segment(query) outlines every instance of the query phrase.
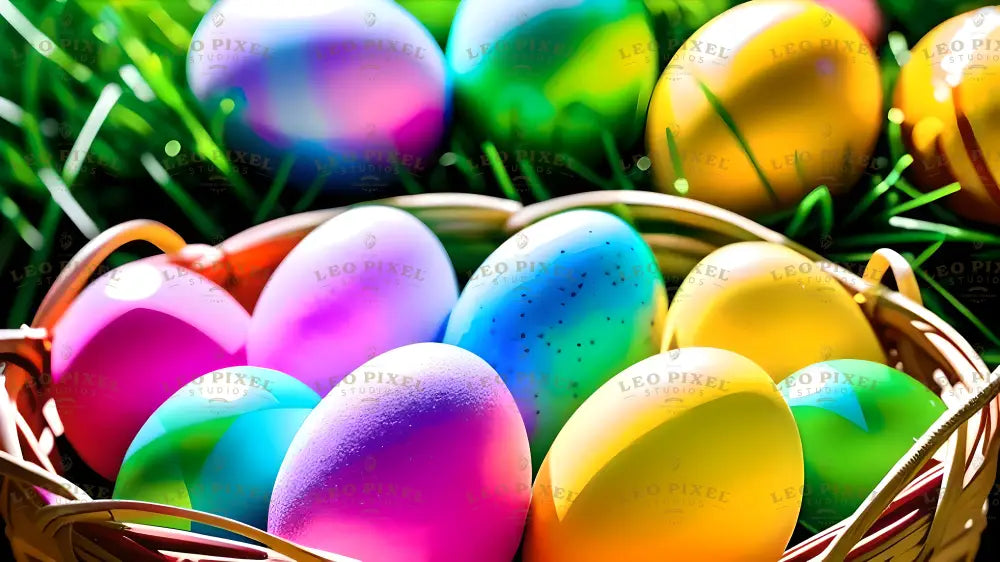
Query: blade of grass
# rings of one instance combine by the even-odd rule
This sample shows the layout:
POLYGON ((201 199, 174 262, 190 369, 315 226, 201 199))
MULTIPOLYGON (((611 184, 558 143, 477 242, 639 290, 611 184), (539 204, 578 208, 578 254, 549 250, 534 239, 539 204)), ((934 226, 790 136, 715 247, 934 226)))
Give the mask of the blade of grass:
POLYGON ((876 219, 880 222, 920 207, 927 205, 957 192, 961 189, 960 183, 956 182, 922 195, 914 199, 898 205, 889 209, 878 215, 876 219))
POLYGON ((141 155, 140 162, 152 178, 164 191, 186 214, 204 238, 208 240, 217 240, 223 238, 223 233, 215 221, 174 181, 156 158, 151 154, 147 152, 141 155))
POLYGON ((265 198, 255 215, 253 220, 255 224, 259 224, 268 218, 285 187, 295 161, 295 157, 290 155, 284 158, 278 169, 265 198))
POLYGON ((108 115, 122 93, 121 87, 116 84, 108 84, 102 91, 84 124, 70 151, 71 158, 68 159, 63 168, 62 179, 68 186, 72 186, 81 169, 92 144, 108 115))
POLYGON ((973 242, 982 242, 988 244, 1000 244, 1000 236, 964 228, 897 216, 889 219, 889 224, 895 227, 910 230, 932 232, 940 234, 952 240, 959 240, 973 242))
POLYGON ((0 185, 0 212, 9 222, 23 241, 35 251, 40 250, 44 242, 42 235, 34 225, 25 217, 20 208, 15 201, 8 196, 0 185))
POLYGON ((532 194, 536 201, 544 201, 550 199, 551 195, 539 177, 533 165, 526 159, 521 158, 518 163, 521 170, 528 184, 532 194))
POLYGON ((612 171, 613 177, 619 188, 623 190, 634 190, 635 186, 631 182, 622 169, 622 157, 616 146, 615 140, 612 134, 606 130, 602 130, 601 138, 605 153, 612 171))
POLYGON ((918 267, 922 267, 925 262, 930 258, 942 247, 946 240, 942 238, 926 249, 913 260, 912 261, 912 266, 916 268, 918 267))
POLYGON ((795 214, 785 233, 790 238, 795 238, 805 224, 806 219, 810 217, 814 209, 818 209, 820 217, 820 233, 822 237, 830 236, 834 223, 833 202, 829 189, 825 186, 819 186, 808 194, 797 207, 795 214))
POLYGON ((321 173, 320 172, 312 181, 301 198, 299 200, 293 207, 293 213, 301 212, 310 207, 315 199, 322 190, 325 183, 329 176, 321 173))
POLYGON ((668 127, 665 131, 669 151, 675 179, 674 186, 678 193, 683 196, 687 194, 688 190, 688 185, 684 171, 683 172, 682 158, 672 130, 668 127))
POLYGON ((854 222, 865 214, 872 205, 877 200, 890 190, 901 178, 902 174, 913 162, 913 158, 908 154, 904 154, 896 162, 893 168, 884 180, 879 181, 870 191, 865 194, 855 207, 844 220, 844 224, 849 224, 854 222))
POLYGON ((492 142, 488 141, 483 143, 482 148, 489 162, 493 172, 505 196, 509 199, 520 202, 521 198, 515 189, 505 168, 498 150, 492 142))
POLYGON ((994 344, 1000 346, 1000 339, 976 316, 962 303, 923 270, 919 268, 914 268, 915 273, 919 276, 938 293, 956 310, 994 344))
POLYGON ((56 171, 50 168, 44 168, 38 171, 39 178, 49 191, 53 200, 81 232, 90 239, 97 237, 101 230, 85 211, 73 196, 69 188, 56 171))
POLYGON ((726 125, 728 129, 740 145, 751 164, 774 206, 780 208, 780 201, 776 193, 770 184, 759 163, 752 152, 748 143, 737 126, 734 119, 722 103, 708 87, 705 83, 699 80, 698 85, 701 90, 710 104, 726 125))
POLYGON ((585 180, 606 190, 616 190, 614 184, 606 180, 584 164, 571 156, 566 156, 567 168, 585 180))
MULTIPOLYGON (((54 236, 62 215, 61 210, 54 200, 48 203, 44 211, 40 227, 43 243, 39 250, 33 253, 29 261, 30 267, 37 270, 41 264, 48 262, 51 254, 54 236)), ((16 328, 29 321, 35 295, 40 283, 26 282, 19 286, 14 298, 13 303, 7 317, 7 327, 16 328)))
MULTIPOLYGON (((928 207, 929 211, 939 219, 947 223, 959 224, 962 221, 956 215, 943 207, 938 205, 932 205, 928 207)), ((913 186, 904 178, 900 178, 895 184, 893 188, 901 192, 911 198, 915 199, 921 196, 922 192, 913 186)))

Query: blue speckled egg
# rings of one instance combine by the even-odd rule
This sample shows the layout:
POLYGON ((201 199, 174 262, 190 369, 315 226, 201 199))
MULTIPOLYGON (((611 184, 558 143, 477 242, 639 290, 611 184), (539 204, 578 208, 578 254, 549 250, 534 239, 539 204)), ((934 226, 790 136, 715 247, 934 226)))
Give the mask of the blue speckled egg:
POLYGON ((634 228, 615 216, 601 211, 575 210, 548 218, 528 227, 501 245, 474 273, 459 298, 447 325, 444 342, 468 349, 486 360, 501 376, 515 398, 527 428, 536 469, 564 422, 600 385, 625 368, 657 352, 667 306, 664 283, 653 253, 634 228))

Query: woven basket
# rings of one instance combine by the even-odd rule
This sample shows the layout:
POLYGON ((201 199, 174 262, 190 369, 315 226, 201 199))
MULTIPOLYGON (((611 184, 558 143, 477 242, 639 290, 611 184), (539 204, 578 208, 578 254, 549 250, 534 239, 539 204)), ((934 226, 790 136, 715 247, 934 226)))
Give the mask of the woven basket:
MULTIPOLYGON (((190 245, 162 224, 135 220, 105 231, 84 247, 56 280, 29 327, 0 331, 0 361, 5 362, 5 389, 11 399, 0 401, 0 510, 7 524, 6 532, 18 560, 218 561, 223 560, 350 560, 340 556, 296 545, 235 521, 200 512, 144 502, 90 499, 80 488, 58 475, 59 458, 53 442, 63 432, 54 403, 45 397, 53 325, 109 254, 125 243, 144 239, 162 249, 167 260, 196 270, 222 285, 250 310, 271 273, 294 245, 314 228, 345 209, 335 209, 291 216, 252 228, 216 246, 190 245), (180 531, 122 522, 142 512, 172 515, 222 528, 259 542, 262 547, 180 531)), ((901 255, 883 249, 874 255, 862 277, 824 263, 855 299, 874 328, 891 362, 942 396, 949 409, 896 465, 851 517, 787 551, 781 561, 832 560, 973 560, 986 522, 987 496, 996 475, 999 372, 993 376, 971 347, 953 328, 923 308, 913 272, 901 255), (891 271, 900 292, 889 291, 879 281, 891 271)), ((787 245, 818 263, 823 258, 746 218, 703 203, 666 195, 632 191, 605 191, 568 196, 524 207, 515 202, 470 194, 426 194, 393 198, 370 203, 395 206, 415 214, 439 235, 460 275, 473 270, 508 236, 545 217, 577 207, 612 211, 635 225, 655 252, 665 279, 679 282, 700 259, 719 246, 740 241, 763 240, 787 245)))

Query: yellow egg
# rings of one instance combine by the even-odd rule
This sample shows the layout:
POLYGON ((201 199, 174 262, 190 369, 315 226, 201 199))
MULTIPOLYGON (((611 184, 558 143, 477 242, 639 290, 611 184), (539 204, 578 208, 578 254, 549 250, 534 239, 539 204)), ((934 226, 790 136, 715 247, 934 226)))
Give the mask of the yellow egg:
POLYGON ((895 89, 894 105, 902 111, 904 139, 916 161, 907 171, 916 183, 927 189, 938 188, 955 181, 960 181, 961 191, 946 198, 953 208, 967 218, 1000 224, 1000 108, 1000 51, 1000 9, 990 6, 951 18, 934 28, 913 47, 909 61, 904 65, 895 89))
POLYGON ((768 374, 748 359, 721 349, 689 348, 649 357, 613 377, 585 401, 562 429, 543 462, 534 486, 523 552, 524 562, 768 561, 778 561, 792 533, 799 512, 804 475, 801 444, 792 414, 768 374))
POLYGON ((800 368, 829 359, 859 359, 883 363, 887 362, 878 340, 858 304, 829 271, 836 266, 828 263, 821 265, 784 246, 766 242, 743 242, 724 246, 704 258, 686 277, 668 312, 662 349, 705 346, 727 349, 745 356, 761 366, 777 383, 800 368))
POLYGON ((882 121, 882 94, 878 64, 867 40, 849 22, 812 2, 803 0, 757 0, 731 8, 699 29, 673 57, 653 92, 647 124, 647 144, 658 189, 667 193, 681 194, 751 216, 795 206, 813 188, 824 184, 835 194, 843 193, 855 184, 869 163, 882 121))

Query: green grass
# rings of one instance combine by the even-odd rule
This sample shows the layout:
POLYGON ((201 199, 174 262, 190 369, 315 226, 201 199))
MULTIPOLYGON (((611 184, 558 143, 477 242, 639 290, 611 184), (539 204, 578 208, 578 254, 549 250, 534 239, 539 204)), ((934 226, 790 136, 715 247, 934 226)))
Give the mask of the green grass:
MULTIPOLYGON (((239 166, 228 158, 223 129, 232 104, 205 115, 185 85, 186 45, 211 0, 21 1, 0 0, 0 189, 0 272, 4 272, 0 304, 8 327, 28 321, 49 282, 15 282, 24 271, 63 260, 96 232, 130 218, 145 217, 163 221, 193 242, 215 242, 260 222, 291 213, 339 204, 339 200, 321 191, 319 183, 301 190, 289 187, 290 161, 275 162, 270 178, 244 177, 239 166)), ((930 308, 953 323, 989 357, 1000 357, 995 322, 946 286, 937 273, 941 261, 999 258, 1000 236, 958 219, 941 201, 961 186, 952 185, 927 194, 911 186, 904 175, 914 160, 905 152, 898 117, 886 107, 886 125, 877 151, 887 165, 869 171, 848 197, 834 198, 825 186, 804 186, 805 197, 799 207, 760 219, 763 223, 824 254, 862 263, 878 247, 889 246, 914 256, 930 308)), ((488 194, 531 203, 574 191, 610 189, 651 190, 652 180, 648 162, 625 169, 620 164, 642 161, 643 146, 617 147, 609 134, 601 139, 604 161, 582 162, 572 159, 553 173, 524 158, 506 160, 493 143, 477 141, 459 120, 445 143, 445 153, 419 177, 403 173, 399 193, 458 191, 488 194)), ((932 26, 960 10, 972 9, 935 0, 913 11, 908 0, 885 0, 891 33, 880 60, 889 89, 909 46, 932 26)), ((658 33, 675 47, 715 13, 701 0, 650 0, 658 33)), ((703 92, 750 155, 736 122, 707 87, 703 92)), ((683 178, 682 159, 672 132, 665 130, 676 177, 683 178)), ((768 197, 778 200, 753 159, 768 197)), ((676 186, 683 195, 687 184, 681 178, 676 186)))

